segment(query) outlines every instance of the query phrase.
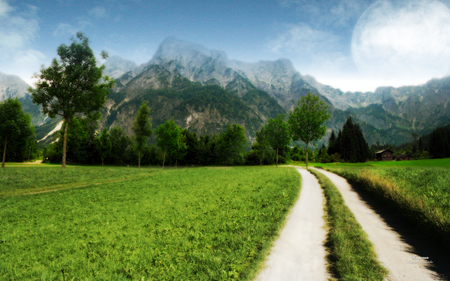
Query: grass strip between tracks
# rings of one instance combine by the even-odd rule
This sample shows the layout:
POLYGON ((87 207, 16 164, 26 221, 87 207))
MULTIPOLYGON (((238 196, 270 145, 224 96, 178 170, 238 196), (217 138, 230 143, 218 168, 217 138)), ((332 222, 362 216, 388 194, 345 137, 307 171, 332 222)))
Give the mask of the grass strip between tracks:
POLYGON ((326 199, 326 219, 328 230, 326 245, 329 254, 327 258, 330 265, 329 270, 332 275, 340 280, 383 280, 387 276, 388 272, 379 262, 372 244, 352 213, 346 205, 339 191, 329 179, 319 172, 312 170, 308 170, 315 175, 323 189, 326 199))

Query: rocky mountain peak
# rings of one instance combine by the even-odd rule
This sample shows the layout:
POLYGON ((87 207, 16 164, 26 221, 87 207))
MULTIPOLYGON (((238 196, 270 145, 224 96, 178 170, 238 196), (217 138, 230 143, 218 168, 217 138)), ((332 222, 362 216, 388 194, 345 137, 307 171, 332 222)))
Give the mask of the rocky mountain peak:
POLYGON ((0 72, 0 101, 2 101, 8 98, 21 97, 25 97, 27 93, 27 89, 31 86, 24 81, 19 77, 14 75, 8 75, 0 72))
POLYGON ((106 61, 104 65, 105 65, 105 70, 104 74, 105 74, 115 79, 119 78, 121 76, 125 73, 133 70, 137 68, 138 66, 136 63, 130 60, 125 59, 118 56, 110 56, 106 61))

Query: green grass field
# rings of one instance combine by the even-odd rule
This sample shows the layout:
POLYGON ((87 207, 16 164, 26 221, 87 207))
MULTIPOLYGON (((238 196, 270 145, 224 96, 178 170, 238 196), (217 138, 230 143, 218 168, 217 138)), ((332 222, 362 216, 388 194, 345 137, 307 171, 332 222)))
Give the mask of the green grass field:
POLYGON ((37 194, 0 197, 0 280, 20 279, 25 280, 126 280, 227 280, 231 279, 248 280, 254 276, 284 221, 286 214, 298 197, 300 186, 300 174, 293 169, 278 169, 271 167, 198 168, 186 169, 147 169, 84 167, 67 168, 63 176, 58 168, 27 167, 22 170, 8 167, 1 172, 1 191, 9 195, 14 194, 14 190, 52 189, 56 186, 70 184, 77 186, 90 180, 101 181, 120 179, 126 177, 131 179, 101 184, 89 184, 85 186, 37 194))
POLYGON ((326 200, 326 219, 328 230, 326 246, 329 252, 328 259, 330 266, 330 271, 336 276, 338 280, 384 280, 388 272, 379 262, 372 244, 368 239, 368 237, 352 213, 345 204, 340 192, 328 178, 318 171, 310 170, 316 177, 323 189, 326 200))
POLYGON ((359 186, 371 192, 379 198, 395 208, 401 213, 406 215, 409 220, 418 226, 418 229, 428 236, 444 244, 450 249, 450 159, 437 159, 435 160, 399 161, 381 162, 377 162, 354 164, 322 165, 317 165, 342 176, 359 186))

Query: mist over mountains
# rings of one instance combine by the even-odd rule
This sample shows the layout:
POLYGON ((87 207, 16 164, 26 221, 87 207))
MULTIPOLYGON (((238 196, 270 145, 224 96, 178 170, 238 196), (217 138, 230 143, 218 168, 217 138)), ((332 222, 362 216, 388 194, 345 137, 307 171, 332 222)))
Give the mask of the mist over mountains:
MULTIPOLYGON (((105 73, 116 79, 116 86, 108 98, 103 114, 102 126, 112 127, 119 126, 129 129, 137 109, 142 101, 147 100, 151 108, 151 117, 154 127, 173 117, 178 124, 200 134, 220 133, 228 123, 237 123, 245 127, 248 137, 252 139, 256 130, 270 118, 274 118, 279 113, 288 113, 297 103, 299 99, 309 93, 318 94, 329 106, 332 117, 327 124, 329 137, 331 129, 339 130, 348 117, 352 116, 355 122, 361 125, 363 133, 370 144, 378 141, 382 143, 400 144, 412 140, 411 133, 426 134, 436 127, 450 124, 450 112, 447 108, 450 98, 450 78, 434 79, 421 86, 409 86, 397 88, 385 87, 378 88, 374 93, 344 92, 320 83, 310 76, 304 75, 295 70, 291 62, 285 59, 247 63, 229 59, 224 51, 210 50, 200 45, 183 41, 170 37, 163 41, 150 61, 139 66, 128 60, 113 56, 105 62, 105 73)), ((4 96, 15 96, 24 97, 24 87, 18 82, 12 83, 13 79, 3 79, 0 73, 0 98, 4 96)))

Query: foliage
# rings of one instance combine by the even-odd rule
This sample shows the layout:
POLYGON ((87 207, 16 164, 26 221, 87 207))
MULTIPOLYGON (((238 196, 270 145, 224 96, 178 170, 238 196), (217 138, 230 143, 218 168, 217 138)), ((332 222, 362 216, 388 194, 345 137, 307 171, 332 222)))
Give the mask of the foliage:
POLYGON ((138 152, 138 166, 140 169, 141 153, 147 143, 148 139, 153 133, 151 126, 150 118, 148 117, 150 113, 150 109, 147 104, 147 102, 143 102, 138 111, 136 118, 133 123, 132 128, 134 134, 134 138, 136 149, 138 152))
POLYGON ((269 145, 266 130, 268 129, 264 126, 262 126, 260 130, 256 132, 256 142, 253 146, 253 150, 254 150, 259 160, 260 165, 262 165, 262 163, 266 157, 269 152, 269 145))
POLYGON ((163 159, 163 169, 164 167, 166 155, 174 155, 180 150, 184 149, 187 146, 182 142, 181 133, 182 129, 176 124, 173 119, 167 121, 159 126, 156 130, 157 138, 157 143, 158 147, 164 152, 163 159))
POLYGON ((20 160, 31 156, 26 154, 32 149, 36 150, 36 145, 34 133, 34 129, 31 124, 31 119, 29 115, 24 113, 20 103, 17 98, 15 99, 10 98, 0 103, 0 145, 3 149, 2 168, 4 168, 6 158, 7 148, 9 148, 9 161, 20 160))
POLYGON ((237 124, 228 125, 226 129, 220 135, 217 142, 217 147, 220 157, 226 164, 226 165, 234 163, 243 163, 243 155, 247 141, 243 127, 237 124))
POLYGON ((328 259, 331 265, 331 270, 339 280, 385 280, 389 272, 379 263, 373 246, 366 234, 352 213, 345 204, 341 194, 334 184, 324 175, 318 171, 310 170, 317 178, 324 192, 326 200, 326 214, 328 229, 327 240, 326 244, 330 252, 328 259))
POLYGON ((110 136, 112 147, 110 155, 109 153, 108 161, 110 164, 119 165, 123 165, 131 163, 131 155, 132 151, 131 146, 131 140, 125 132, 123 128, 119 127, 113 127, 110 131, 110 136))
POLYGON ((101 131, 101 134, 98 139, 98 143, 102 161, 102 167, 103 165, 104 159, 107 157, 110 152, 112 148, 112 146, 110 136, 106 127, 101 131))
POLYGON ((320 100, 318 96, 309 94, 306 97, 302 97, 297 106, 290 112, 288 120, 289 128, 292 134, 293 141, 300 140, 306 143, 306 167, 308 167, 308 149, 309 143, 314 142, 322 138, 326 132, 326 126, 323 124, 330 118, 330 114, 327 109, 329 107, 324 102, 320 100))
POLYGON ((284 120, 286 116, 283 114, 279 114, 276 119, 269 119, 267 124, 264 129, 266 136, 268 142, 273 149, 276 150, 276 166, 278 166, 278 158, 279 150, 287 147, 291 141, 290 136, 290 132, 287 124, 284 120))
MULTIPOLYGON (((57 50, 60 60, 53 59, 51 66, 46 69, 42 68, 40 74, 35 77, 39 79, 36 85, 36 90, 30 87, 28 91, 32 93, 32 98, 33 102, 42 106, 42 113, 47 115, 53 119, 57 115, 63 116, 65 122, 65 126, 62 167, 64 168, 66 164, 66 157, 67 131, 69 123, 75 116, 75 114, 80 113, 88 115, 100 110, 106 101, 107 89, 113 88, 114 84, 114 80, 102 75, 105 66, 97 67, 97 62, 93 53, 89 46, 89 40, 81 32, 77 32, 77 37, 81 42, 77 42, 72 38, 72 43, 69 47, 64 44, 60 45, 57 50), (101 79, 105 83, 98 83, 101 79)), ((102 57, 106 58, 107 54, 102 51, 102 57)))
POLYGON ((360 128, 357 124, 354 124, 351 117, 349 117, 343 127, 342 131, 339 131, 337 138, 333 138, 334 134, 334 130, 330 138, 328 152, 329 154, 333 154, 338 153, 342 161, 351 162, 353 163, 358 162, 364 162, 370 159, 374 159, 375 157, 369 147, 365 140, 360 128))
POLYGON ((298 196, 300 178, 298 172, 293 169, 256 168, 250 167, 226 168, 161 169, 140 169, 85 167, 68 167, 64 175, 53 168, 8 168, 0 174, 5 179, 17 178, 14 173, 26 173, 33 179, 38 179, 45 185, 41 172, 59 174, 51 178, 61 182, 69 176, 73 179, 107 175, 120 178, 128 171, 137 171, 143 177, 122 181, 95 185, 96 180, 84 187, 40 194, 0 198, 0 216, 5 219, 0 221, 1 244, 0 259, 0 276, 4 279, 22 279, 26 280, 47 279, 65 279, 70 280, 80 278, 102 280, 231 280, 252 280, 259 265, 263 260, 283 224, 285 217, 298 196))

